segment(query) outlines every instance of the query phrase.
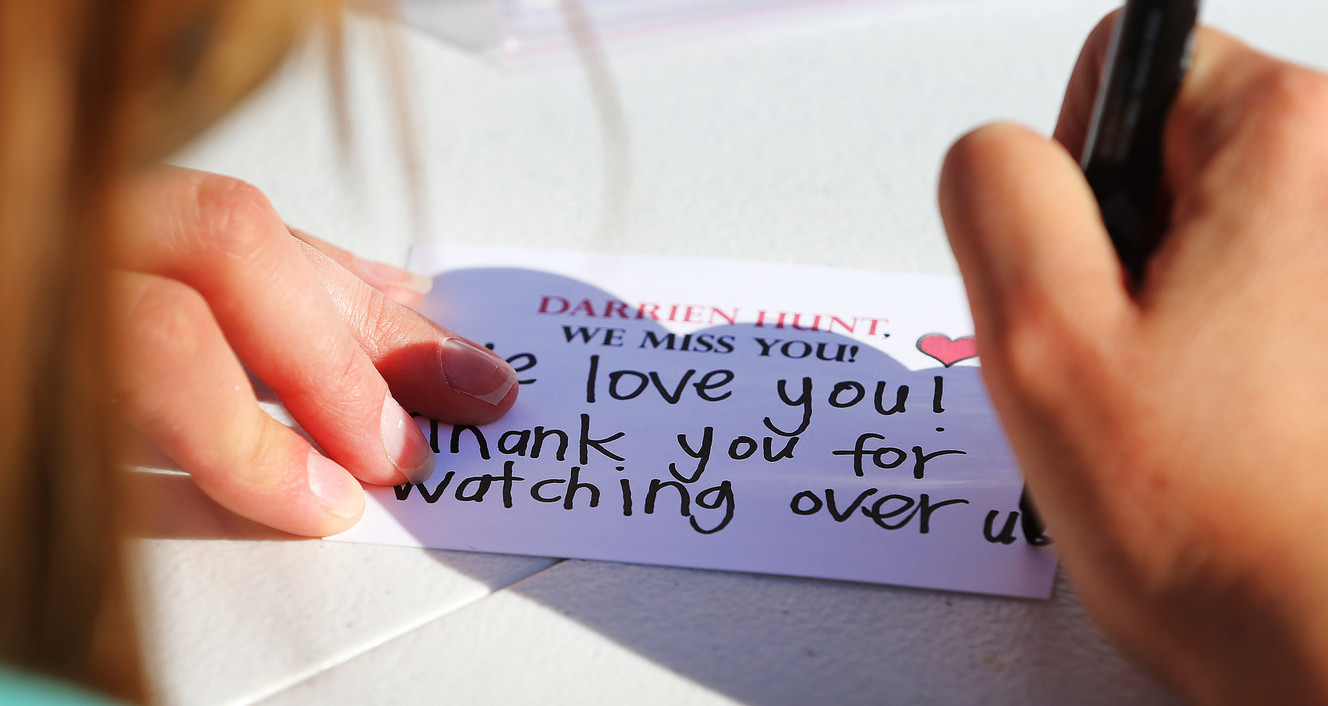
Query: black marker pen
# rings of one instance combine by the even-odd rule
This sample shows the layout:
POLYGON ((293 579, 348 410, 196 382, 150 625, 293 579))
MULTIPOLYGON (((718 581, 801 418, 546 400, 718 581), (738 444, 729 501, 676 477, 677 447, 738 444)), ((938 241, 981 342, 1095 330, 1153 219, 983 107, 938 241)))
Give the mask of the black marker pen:
POLYGON ((1167 225, 1166 213, 1159 209, 1163 132, 1167 115, 1189 64, 1199 0, 1127 0, 1113 34, 1080 163, 1099 205, 1104 222, 1123 265, 1136 282, 1142 275, 1146 262, 1167 225))
MULTIPOLYGON (((1166 212, 1159 208, 1163 134, 1167 115, 1189 65, 1199 0, 1127 0, 1113 32, 1080 162, 1118 255, 1133 282, 1138 281, 1167 224, 1166 212)), ((1019 501, 1025 540, 1038 547, 1051 542, 1026 488, 1019 501)))

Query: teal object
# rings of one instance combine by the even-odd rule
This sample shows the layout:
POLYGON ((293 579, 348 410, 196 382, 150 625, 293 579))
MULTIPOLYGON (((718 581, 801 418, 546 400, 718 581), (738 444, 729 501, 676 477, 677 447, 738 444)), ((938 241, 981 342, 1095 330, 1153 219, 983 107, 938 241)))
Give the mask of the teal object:
POLYGON ((4 666, 0 666, 0 704, 7 706, 104 706, 122 703, 78 687, 4 666))

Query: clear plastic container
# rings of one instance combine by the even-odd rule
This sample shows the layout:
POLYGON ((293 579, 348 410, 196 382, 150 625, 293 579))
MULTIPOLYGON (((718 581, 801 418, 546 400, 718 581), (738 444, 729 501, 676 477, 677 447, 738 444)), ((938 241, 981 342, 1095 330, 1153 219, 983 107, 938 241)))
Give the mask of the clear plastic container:
POLYGON ((906 4, 909 0, 576 0, 571 4, 563 0, 398 0, 403 17, 409 23, 458 46, 510 63, 541 62, 571 55, 588 32, 599 45, 612 48, 649 46, 783 22, 802 22, 857 5, 906 4))

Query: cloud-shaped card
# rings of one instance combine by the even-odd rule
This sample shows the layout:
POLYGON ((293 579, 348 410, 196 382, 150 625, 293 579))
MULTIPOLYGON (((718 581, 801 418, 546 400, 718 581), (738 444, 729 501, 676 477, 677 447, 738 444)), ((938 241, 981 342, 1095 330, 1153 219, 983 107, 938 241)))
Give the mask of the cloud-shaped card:
POLYGON ((428 245, 412 253, 412 270, 434 274, 435 288, 421 311, 474 340, 491 345, 519 369, 522 385, 517 405, 504 419, 482 427, 455 427, 419 420, 439 451, 436 475, 423 485, 372 489, 364 520, 337 539, 533 555, 598 559, 829 578, 1033 597, 1048 596, 1056 562, 1049 550, 1023 540, 1018 512, 1022 482, 981 385, 968 313, 958 279, 742 262, 428 245))

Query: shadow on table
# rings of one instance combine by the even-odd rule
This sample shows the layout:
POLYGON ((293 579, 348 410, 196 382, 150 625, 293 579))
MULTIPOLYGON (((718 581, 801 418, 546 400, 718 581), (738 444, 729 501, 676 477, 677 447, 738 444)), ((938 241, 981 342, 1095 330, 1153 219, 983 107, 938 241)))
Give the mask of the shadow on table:
MULTIPOLYGON (((1053 601, 1030 601, 832 581, 572 559, 548 565, 532 560, 530 574, 508 585, 491 585, 549 609, 537 622, 570 620, 652 663, 737 702, 757 704, 946 704, 955 703, 1086 704, 1174 704, 1156 684, 1128 664, 1092 624, 1070 587, 1061 580, 1053 601)), ((187 476, 152 473, 136 478, 136 488, 173 509, 139 531, 152 538, 276 541, 300 540, 238 517, 203 495, 187 476)), ((540 644, 513 633, 510 621, 495 627, 490 639, 502 640, 501 659, 518 673, 524 664, 552 661, 566 665, 588 683, 615 677, 604 670, 623 667, 621 657, 607 659, 584 637, 540 644), (584 656, 567 655, 569 649, 588 647, 584 656)), ((495 576, 474 571, 483 555, 382 546, 384 552, 425 551, 444 567, 490 584, 495 576)))
POLYGON ((128 490, 144 510, 135 514, 131 535, 137 538, 291 541, 306 539, 275 530, 240 516, 222 507, 202 492, 187 474, 154 469, 129 471, 128 490))
POLYGON ((740 703, 763 704, 1171 704, 1177 701, 1124 658, 1096 628, 1063 578, 1053 601, 1011 599, 834 581, 577 560, 567 560, 508 589, 592 630, 661 667, 740 703))

